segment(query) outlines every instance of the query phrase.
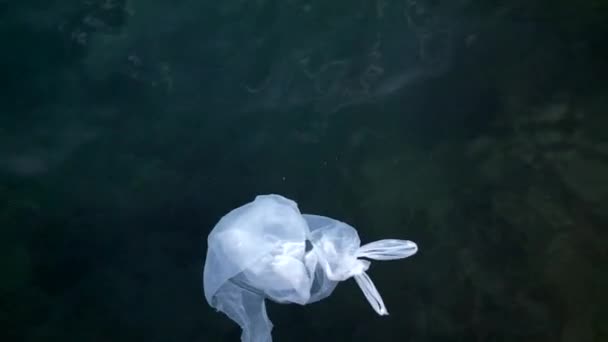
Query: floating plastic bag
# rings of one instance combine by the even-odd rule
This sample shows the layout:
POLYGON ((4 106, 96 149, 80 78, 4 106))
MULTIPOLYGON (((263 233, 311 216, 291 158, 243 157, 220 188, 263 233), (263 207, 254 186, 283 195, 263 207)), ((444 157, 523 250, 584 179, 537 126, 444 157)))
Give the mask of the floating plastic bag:
POLYGON ((382 298, 366 272, 370 265, 370 261, 361 259, 389 260, 405 258, 417 253, 417 245, 412 241, 391 239, 377 241, 361 246, 359 236, 354 228, 345 223, 323 216, 301 214, 295 202, 278 195, 260 195, 254 201, 233 210, 222 218, 208 236, 208 249, 203 274, 204 292, 209 305, 226 314, 242 328, 241 342, 271 342, 272 324, 267 316, 264 299, 269 299, 279 303, 294 303, 304 305, 324 299, 332 293, 338 282, 353 277, 376 312, 381 315, 388 314, 382 298))

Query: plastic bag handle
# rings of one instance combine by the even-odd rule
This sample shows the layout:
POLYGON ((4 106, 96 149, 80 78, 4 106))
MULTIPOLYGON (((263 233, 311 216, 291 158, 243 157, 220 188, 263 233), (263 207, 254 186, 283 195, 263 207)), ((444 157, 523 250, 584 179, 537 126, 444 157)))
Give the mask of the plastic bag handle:
POLYGON ((365 272, 354 275, 355 280, 361 289, 366 298, 375 311, 380 315, 388 315, 388 312, 384 303, 381 296, 370 278, 365 272))
POLYGON ((363 257, 378 260, 392 260, 405 258, 415 254, 418 250, 417 244, 409 240, 387 239, 383 239, 363 245, 357 250, 356 257, 359 258, 363 257))

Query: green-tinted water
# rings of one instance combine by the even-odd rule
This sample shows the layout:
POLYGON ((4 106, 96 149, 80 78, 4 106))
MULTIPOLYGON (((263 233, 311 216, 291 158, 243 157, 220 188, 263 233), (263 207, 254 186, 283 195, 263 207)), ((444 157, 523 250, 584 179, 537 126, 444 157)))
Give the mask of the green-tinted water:
POLYGON ((374 264, 370 272, 392 315, 378 318, 352 281, 340 285, 331 298, 308 307, 269 305, 275 341, 519 341, 602 342, 608 340, 608 115, 608 49, 608 4, 604 1, 432 1, 428 0, 274 1, 146 1, 140 0, 26 1, 0 1, 1 72, 0 113, 0 336, 7 341, 239 341, 240 330, 229 319, 209 308, 202 295, 201 272, 208 233, 223 214, 263 193, 280 193, 297 201, 302 211, 335 217, 356 226, 364 242, 389 237, 413 239, 421 247, 417 255, 404 261, 374 264))

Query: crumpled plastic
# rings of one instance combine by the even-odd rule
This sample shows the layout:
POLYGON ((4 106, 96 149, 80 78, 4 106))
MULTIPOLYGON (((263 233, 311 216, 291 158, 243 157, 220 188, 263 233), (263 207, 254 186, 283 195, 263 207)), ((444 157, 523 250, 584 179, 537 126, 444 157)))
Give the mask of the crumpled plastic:
POLYGON ((357 231, 346 223, 324 216, 301 214, 295 202, 279 195, 259 195, 253 201, 233 210, 221 218, 208 236, 208 248, 203 273, 203 281, 205 297, 210 306, 222 312, 238 324, 242 328, 241 342, 272 342, 272 324, 266 312, 265 298, 280 303, 310 304, 328 297, 334 290, 338 282, 354 278, 373 309, 380 315, 387 315, 388 311, 376 287, 366 272, 370 266, 370 260, 391 260, 409 257, 417 252, 418 248, 414 242, 406 240, 386 239, 369 243, 362 246, 357 231))

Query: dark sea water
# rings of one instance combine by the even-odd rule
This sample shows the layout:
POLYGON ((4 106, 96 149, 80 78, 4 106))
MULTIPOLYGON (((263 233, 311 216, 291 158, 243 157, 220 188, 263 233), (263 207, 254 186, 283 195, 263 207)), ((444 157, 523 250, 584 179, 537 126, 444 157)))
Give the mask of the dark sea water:
POLYGON ((240 328, 204 301, 201 277, 208 234, 222 215, 261 194, 278 193, 296 201, 303 212, 330 216, 356 226, 363 243, 388 237, 417 241, 420 251, 406 260, 374 263, 369 271, 391 314, 381 318, 371 308, 353 280, 344 281, 328 299, 308 306, 267 304, 275 341, 463 341, 608 342, 608 1, 599 0, 565 1, 397 0, 171 1, 135 0, 0 1, 0 341, 219 341, 240 341, 240 328))

